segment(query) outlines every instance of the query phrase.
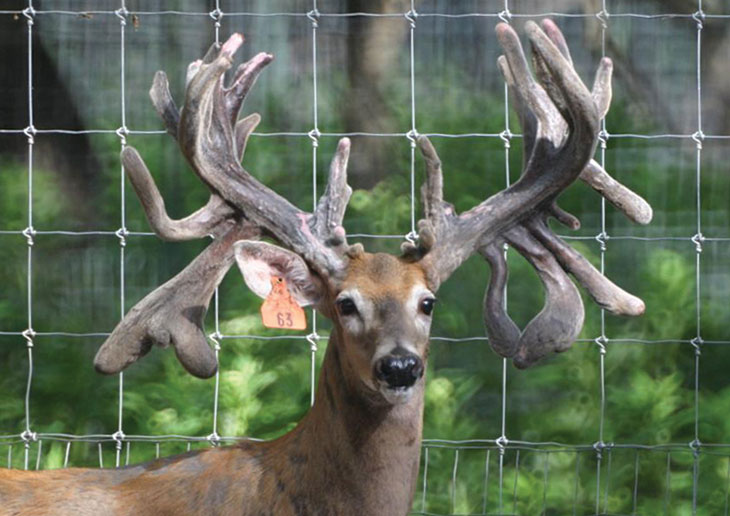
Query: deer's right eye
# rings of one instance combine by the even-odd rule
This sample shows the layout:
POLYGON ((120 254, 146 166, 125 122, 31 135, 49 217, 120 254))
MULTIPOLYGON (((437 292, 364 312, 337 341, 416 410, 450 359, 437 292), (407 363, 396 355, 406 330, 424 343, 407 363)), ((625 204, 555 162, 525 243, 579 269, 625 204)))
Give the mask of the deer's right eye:
POLYGON ((348 316, 356 314, 358 310, 356 305, 351 298, 344 298, 337 301, 337 307, 340 315, 344 316, 348 316))

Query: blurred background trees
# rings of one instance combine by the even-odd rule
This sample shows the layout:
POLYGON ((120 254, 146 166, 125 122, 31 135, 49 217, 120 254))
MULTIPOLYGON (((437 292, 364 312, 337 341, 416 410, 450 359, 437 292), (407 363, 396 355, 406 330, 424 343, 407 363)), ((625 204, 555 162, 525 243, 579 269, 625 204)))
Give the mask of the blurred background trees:
MULTIPOLYGON (((701 334, 698 432, 702 443, 730 443, 730 389, 727 384, 730 217, 729 139, 709 138, 703 142, 698 183, 695 143, 689 136, 698 131, 696 1, 609 0, 605 50, 616 65, 613 106, 605 125, 610 135, 665 135, 657 138, 608 137, 606 168, 618 179, 646 197, 656 210, 653 224, 638 228, 607 205, 604 218, 599 196, 577 183, 562 198, 563 205, 584 223, 571 242, 598 265, 601 255, 595 236, 604 229, 609 236, 604 265, 609 277, 647 302, 647 315, 631 320, 602 315, 588 299, 585 329, 573 349, 524 372, 507 367, 505 432, 510 441, 553 442, 567 446, 509 446, 503 454, 502 512, 524 514, 590 513, 691 513, 695 410, 695 351, 689 341, 701 334), (604 332, 608 340, 605 358, 605 410, 601 418, 600 347, 593 341, 604 332), (697 298, 696 249, 698 187, 703 244, 697 298), (603 442, 617 445, 603 450, 599 482, 595 449, 603 422, 603 442), (643 450, 620 448, 621 443, 647 445, 643 450)), ((138 233, 150 231, 128 182, 122 197, 118 130, 123 121, 132 132, 126 139, 144 155, 173 215, 184 216, 207 199, 207 192, 186 166, 172 140, 164 134, 139 134, 162 129, 146 95, 155 70, 165 69, 180 103, 185 67, 215 40, 211 1, 127 1, 123 107, 118 1, 36 0, 33 33, 33 112, 35 129, 32 206, 35 237, 31 278, 33 327, 36 332, 30 410, 33 431, 109 435, 117 429, 117 378, 99 377, 90 366, 95 351, 126 309, 189 262, 207 242, 165 243, 138 233), (130 231, 124 250, 124 287, 122 293, 119 239, 113 233, 123 225, 130 231)), ((322 183, 339 133, 379 133, 391 136, 354 135, 350 182, 356 187, 346 221, 349 233, 402 235, 410 231, 410 145, 404 135, 411 127, 409 1, 319 0, 320 16, 317 31, 318 180, 322 183)), ((243 166, 301 207, 312 205, 312 144, 306 133, 313 128, 312 23, 305 15, 313 4, 304 0, 246 1, 221 1, 223 15, 220 35, 242 30, 247 39, 243 55, 269 50, 277 57, 258 82, 243 111, 262 113, 261 133, 298 133, 252 137, 243 166)), ((461 15, 502 11, 503 1, 418 0, 414 52, 416 126, 419 132, 444 134, 499 133, 505 129, 503 83, 496 69, 495 17, 461 15)), ((303 339, 262 340, 240 336, 277 336, 258 322, 258 302, 233 270, 224 280, 219 295, 219 322, 222 340, 219 434, 272 438, 292 428, 309 406, 309 344, 303 339)), ((489 271, 478 258, 467 263, 442 289, 434 323, 425 417, 425 438, 446 440, 495 439, 502 434, 502 362, 482 338, 481 300, 489 271)), ((28 358, 22 331, 28 327, 26 241, 20 233, 28 224, 27 138, 20 132, 0 132, 0 435, 0 458, 9 449, 14 466, 21 464, 28 358)), ((208 435, 212 430, 213 384, 188 377, 170 352, 155 350, 125 374, 123 426, 126 435, 208 435)), ((498 512, 500 449, 491 442, 464 445, 430 442, 425 499, 418 492, 413 510, 439 514, 498 512)), ((446 196, 463 210, 505 187, 505 166, 515 181, 521 166, 521 140, 513 137, 507 157, 499 137, 432 137, 445 167, 446 196)), ((23 129, 28 125, 27 30, 22 1, 9 1, 0 15, 0 129, 23 129)), ((555 17, 570 44, 579 73, 589 82, 602 53, 601 1, 555 0, 548 2, 510 0, 511 13, 536 16, 547 11, 573 15, 555 17)), ((729 19, 707 17, 702 28, 702 130, 707 136, 728 135, 729 19)), ((718 514, 727 507, 728 460, 725 447, 707 447, 699 454, 698 514, 718 514)), ((510 252, 509 312, 522 324, 542 308, 541 285, 528 265, 510 252)), ((97 446, 78 443, 70 448, 72 465, 98 465, 97 446)), ((65 443, 45 441, 40 467, 57 467, 63 463, 65 443)), ((361 238, 368 249, 397 252, 399 239, 361 238)), ((154 458, 154 444, 132 443, 131 461, 154 458)), ((730 15, 728 1, 703 1, 704 13, 730 15)), ((162 442, 162 455, 185 450, 185 443, 162 442)), ((105 465, 113 464, 114 445, 103 446, 105 465)), ((318 333, 327 336, 327 321, 318 320, 318 333)), ((510 115, 509 130, 520 132, 516 117, 510 115)), ((416 185, 421 184, 421 161, 416 159, 416 185)), ((216 317, 210 312, 206 325, 213 331, 216 317)))

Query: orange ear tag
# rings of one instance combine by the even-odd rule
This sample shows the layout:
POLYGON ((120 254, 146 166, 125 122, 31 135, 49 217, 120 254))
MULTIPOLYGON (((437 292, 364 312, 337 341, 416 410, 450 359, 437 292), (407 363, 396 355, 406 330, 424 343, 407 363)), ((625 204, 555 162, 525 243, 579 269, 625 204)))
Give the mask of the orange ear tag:
POLYGON ((304 330, 307 326, 305 312, 292 297, 288 289, 284 278, 278 277, 271 277, 272 289, 261 307, 262 322, 267 328, 300 330, 304 330))

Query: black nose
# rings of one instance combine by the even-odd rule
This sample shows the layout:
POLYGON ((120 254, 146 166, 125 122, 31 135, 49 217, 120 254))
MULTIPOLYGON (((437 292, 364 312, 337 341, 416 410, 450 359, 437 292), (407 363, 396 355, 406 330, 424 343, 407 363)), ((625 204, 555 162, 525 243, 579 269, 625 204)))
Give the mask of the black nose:
POLYGON ((409 354, 397 356, 390 355, 382 358, 375 364, 375 374, 378 379, 386 382, 390 388, 403 387, 411 387, 417 380, 423 376, 424 369, 422 360, 416 355, 409 354))

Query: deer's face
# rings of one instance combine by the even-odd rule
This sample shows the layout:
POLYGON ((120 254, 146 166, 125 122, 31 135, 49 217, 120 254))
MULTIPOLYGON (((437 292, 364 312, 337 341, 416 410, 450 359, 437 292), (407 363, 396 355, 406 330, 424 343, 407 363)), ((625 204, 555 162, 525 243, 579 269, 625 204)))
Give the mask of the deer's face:
POLYGON ((432 311, 435 301, 434 293, 429 289, 422 268, 417 264, 409 263, 391 255, 362 253, 351 260, 345 277, 334 297, 333 320, 342 337, 343 367, 347 367, 358 381, 372 394, 380 394, 388 404, 407 403, 423 378, 427 354, 432 311))

